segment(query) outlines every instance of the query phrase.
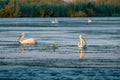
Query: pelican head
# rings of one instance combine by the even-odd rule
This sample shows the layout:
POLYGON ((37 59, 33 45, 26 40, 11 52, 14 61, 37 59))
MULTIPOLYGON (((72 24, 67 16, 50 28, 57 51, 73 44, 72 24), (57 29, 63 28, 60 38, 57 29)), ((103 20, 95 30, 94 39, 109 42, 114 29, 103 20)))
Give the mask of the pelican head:
POLYGON ((24 33, 21 33, 20 37, 19 35, 18 41, 21 41, 24 37, 24 33))
POLYGON ((25 33, 21 33, 18 39, 18 42, 21 44, 26 44, 33 45, 37 43, 35 39, 31 38, 24 40, 23 39, 25 35, 23 34, 25 33))
POLYGON ((82 34, 81 36, 80 34, 79 38, 83 38, 82 34))
POLYGON ((81 42, 86 42, 84 37, 81 35, 79 37, 81 42))

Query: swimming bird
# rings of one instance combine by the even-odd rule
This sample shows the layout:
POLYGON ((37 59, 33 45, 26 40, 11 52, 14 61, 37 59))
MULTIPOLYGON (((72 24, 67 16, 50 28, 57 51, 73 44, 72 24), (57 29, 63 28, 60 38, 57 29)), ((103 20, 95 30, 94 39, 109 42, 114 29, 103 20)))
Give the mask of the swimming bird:
POLYGON ((78 44, 78 48, 81 49, 86 49, 87 48, 87 44, 85 38, 81 35, 78 37, 80 38, 80 42, 78 44))
POLYGON ((88 23, 91 23, 92 21, 89 17, 88 19, 88 23))
POLYGON ((21 33, 21 34, 18 39, 18 42, 21 44, 26 45, 24 44, 33 45, 37 43, 35 39, 31 38, 24 40, 22 40, 24 37, 25 36, 24 33, 21 33))
POLYGON ((60 22, 56 19, 51 22, 52 23, 56 23, 60 22))

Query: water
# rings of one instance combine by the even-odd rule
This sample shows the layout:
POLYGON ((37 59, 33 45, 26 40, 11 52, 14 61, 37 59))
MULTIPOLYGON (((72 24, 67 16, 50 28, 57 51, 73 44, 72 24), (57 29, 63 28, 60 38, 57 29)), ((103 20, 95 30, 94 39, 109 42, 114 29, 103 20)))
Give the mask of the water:
POLYGON ((60 22, 56 24, 52 24, 51 21, 55 19, 53 18, 1 18, 0 21, 0 80, 33 80, 107 80, 120 79, 120 51, 119 53, 120 45, 120 17, 108 17, 102 18, 92 17, 94 18, 90 18, 94 21, 91 23, 87 23, 87 18, 57 18, 60 22), (20 45, 17 41, 21 33, 25 33, 25 38, 23 39, 31 38, 31 37, 37 40, 37 45, 20 45), (85 38, 87 42, 87 49, 85 50, 81 50, 77 48, 77 45, 79 41, 79 35, 82 34, 85 38))

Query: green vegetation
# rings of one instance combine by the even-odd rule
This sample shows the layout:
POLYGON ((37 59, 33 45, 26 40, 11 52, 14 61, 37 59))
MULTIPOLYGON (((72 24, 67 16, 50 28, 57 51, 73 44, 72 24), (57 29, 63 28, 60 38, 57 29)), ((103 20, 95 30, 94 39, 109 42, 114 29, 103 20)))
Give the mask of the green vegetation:
POLYGON ((66 2, 62 0, 0 0, 0 17, 86 17, 90 16, 88 17, 101 16, 109 16, 107 17, 116 16, 120 16, 120 0, 90 0, 92 1, 86 0, 73 0, 73 2, 66 2))

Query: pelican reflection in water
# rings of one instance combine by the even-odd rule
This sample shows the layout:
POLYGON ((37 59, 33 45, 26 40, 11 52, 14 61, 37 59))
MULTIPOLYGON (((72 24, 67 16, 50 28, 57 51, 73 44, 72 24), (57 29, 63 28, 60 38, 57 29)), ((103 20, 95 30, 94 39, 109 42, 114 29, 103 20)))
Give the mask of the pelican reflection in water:
POLYGON ((82 59, 84 58, 86 53, 84 49, 81 49, 80 52, 79 58, 82 59))
POLYGON ((37 43, 35 39, 31 38, 24 40, 23 39, 25 35, 23 34, 25 33, 21 33, 21 35, 19 37, 18 42, 23 45, 35 45, 37 43))
POLYGON ((24 53, 24 48, 21 46, 19 46, 20 52, 23 53, 24 53))

